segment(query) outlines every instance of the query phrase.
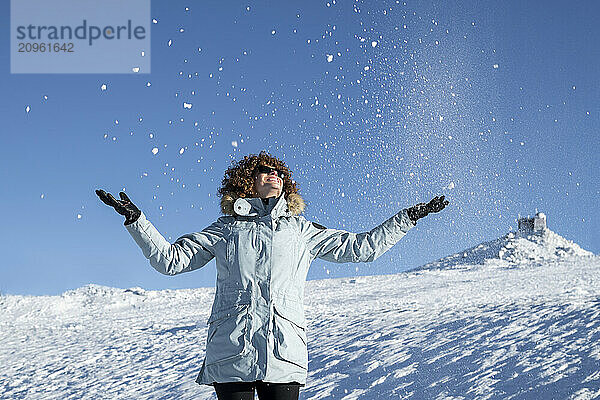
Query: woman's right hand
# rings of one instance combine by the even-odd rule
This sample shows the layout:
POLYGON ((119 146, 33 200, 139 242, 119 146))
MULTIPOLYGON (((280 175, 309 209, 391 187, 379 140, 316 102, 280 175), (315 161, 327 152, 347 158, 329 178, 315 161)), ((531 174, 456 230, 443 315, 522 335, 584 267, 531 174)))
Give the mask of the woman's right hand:
POLYGON ((100 189, 94 191, 104 203, 114 208, 116 212, 126 217, 124 225, 128 225, 136 221, 141 215, 141 211, 135 206, 124 192, 119 193, 121 200, 115 199, 111 194, 104 191, 100 189))

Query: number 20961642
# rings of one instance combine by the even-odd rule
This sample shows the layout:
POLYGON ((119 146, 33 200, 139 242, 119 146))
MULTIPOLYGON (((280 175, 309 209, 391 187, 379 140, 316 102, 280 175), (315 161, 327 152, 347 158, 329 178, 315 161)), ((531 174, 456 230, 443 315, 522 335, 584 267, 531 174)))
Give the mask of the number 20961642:
POLYGON ((19 42, 18 45, 18 52, 35 52, 60 53, 58 52, 70 53, 74 52, 74 43, 39 43, 19 42))

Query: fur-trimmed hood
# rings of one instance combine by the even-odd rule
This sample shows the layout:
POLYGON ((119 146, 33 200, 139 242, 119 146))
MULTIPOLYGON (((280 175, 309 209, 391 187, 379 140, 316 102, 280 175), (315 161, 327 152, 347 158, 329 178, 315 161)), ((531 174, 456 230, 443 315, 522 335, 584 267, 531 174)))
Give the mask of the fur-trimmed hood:
MULTIPOLYGON (((293 193, 286 196, 284 192, 277 200, 277 203, 274 208, 274 210, 280 210, 281 214, 300 215, 304 210, 306 206, 302 197, 298 193, 293 193)), ((221 210, 224 214, 233 216, 238 215, 245 215, 243 214, 236 213, 234 205, 240 197, 234 193, 225 193, 221 199, 221 210)), ((262 200, 258 198, 242 198, 252 207, 253 203, 257 204, 262 200)))

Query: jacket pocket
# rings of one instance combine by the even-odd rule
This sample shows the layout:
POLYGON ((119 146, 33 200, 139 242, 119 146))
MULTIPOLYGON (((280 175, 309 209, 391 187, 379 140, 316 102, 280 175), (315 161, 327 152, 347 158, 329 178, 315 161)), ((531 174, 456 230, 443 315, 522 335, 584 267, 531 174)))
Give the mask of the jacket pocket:
POLYGON ((242 356, 248 352, 249 316, 249 304, 243 304, 228 309, 213 313, 209 319, 208 323, 209 325, 207 337, 205 365, 209 365, 232 360, 242 356))
POLYGON ((276 358, 296 365, 304 369, 308 369, 308 359, 306 331, 304 318, 301 312, 296 310, 274 305, 273 325, 274 345, 274 354, 276 358))

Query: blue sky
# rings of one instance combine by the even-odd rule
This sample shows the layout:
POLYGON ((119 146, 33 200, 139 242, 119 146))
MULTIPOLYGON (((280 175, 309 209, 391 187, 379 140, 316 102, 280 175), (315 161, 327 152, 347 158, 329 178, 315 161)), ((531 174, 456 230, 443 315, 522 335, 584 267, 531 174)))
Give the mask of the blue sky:
MULTIPOLYGON (((3 123, 0 153, 3 221, 0 236, 3 257, 0 263, 0 292, 15 294, 56 294, 90 283, 119 287, 140 286, 149 289, 213 286, 215 279, 214 261, 199 271, 165 278, 151 268, 123 226, 123 218, 99 201, 93 191, 100 187, 116 195, 122 188, 171 242, 183 234, 203 229, 219 216, 217 189, 230 162, 264 149, 287 161, 308 205, 305 216, 324 225, 358 232, 370 229, 403 208, 443 193, 452 203, 442 214, 429 217, 375 263, 338 265, 316 260, 308 279, 401 272, 514 230, 517 215, 546 212, 550 228, 596 254, 600 252, 599 178, 600 78, 600 28, 594 19, 600 10, 597 2, 504 2, 342 1, 243 3, 152 2, 152 73, 143 75, 91 74, 10 74, 8 28, 0 45, 0 108, 3 123)), ((0 23, 9 27, 9 2, 3 2, 0 23)))

